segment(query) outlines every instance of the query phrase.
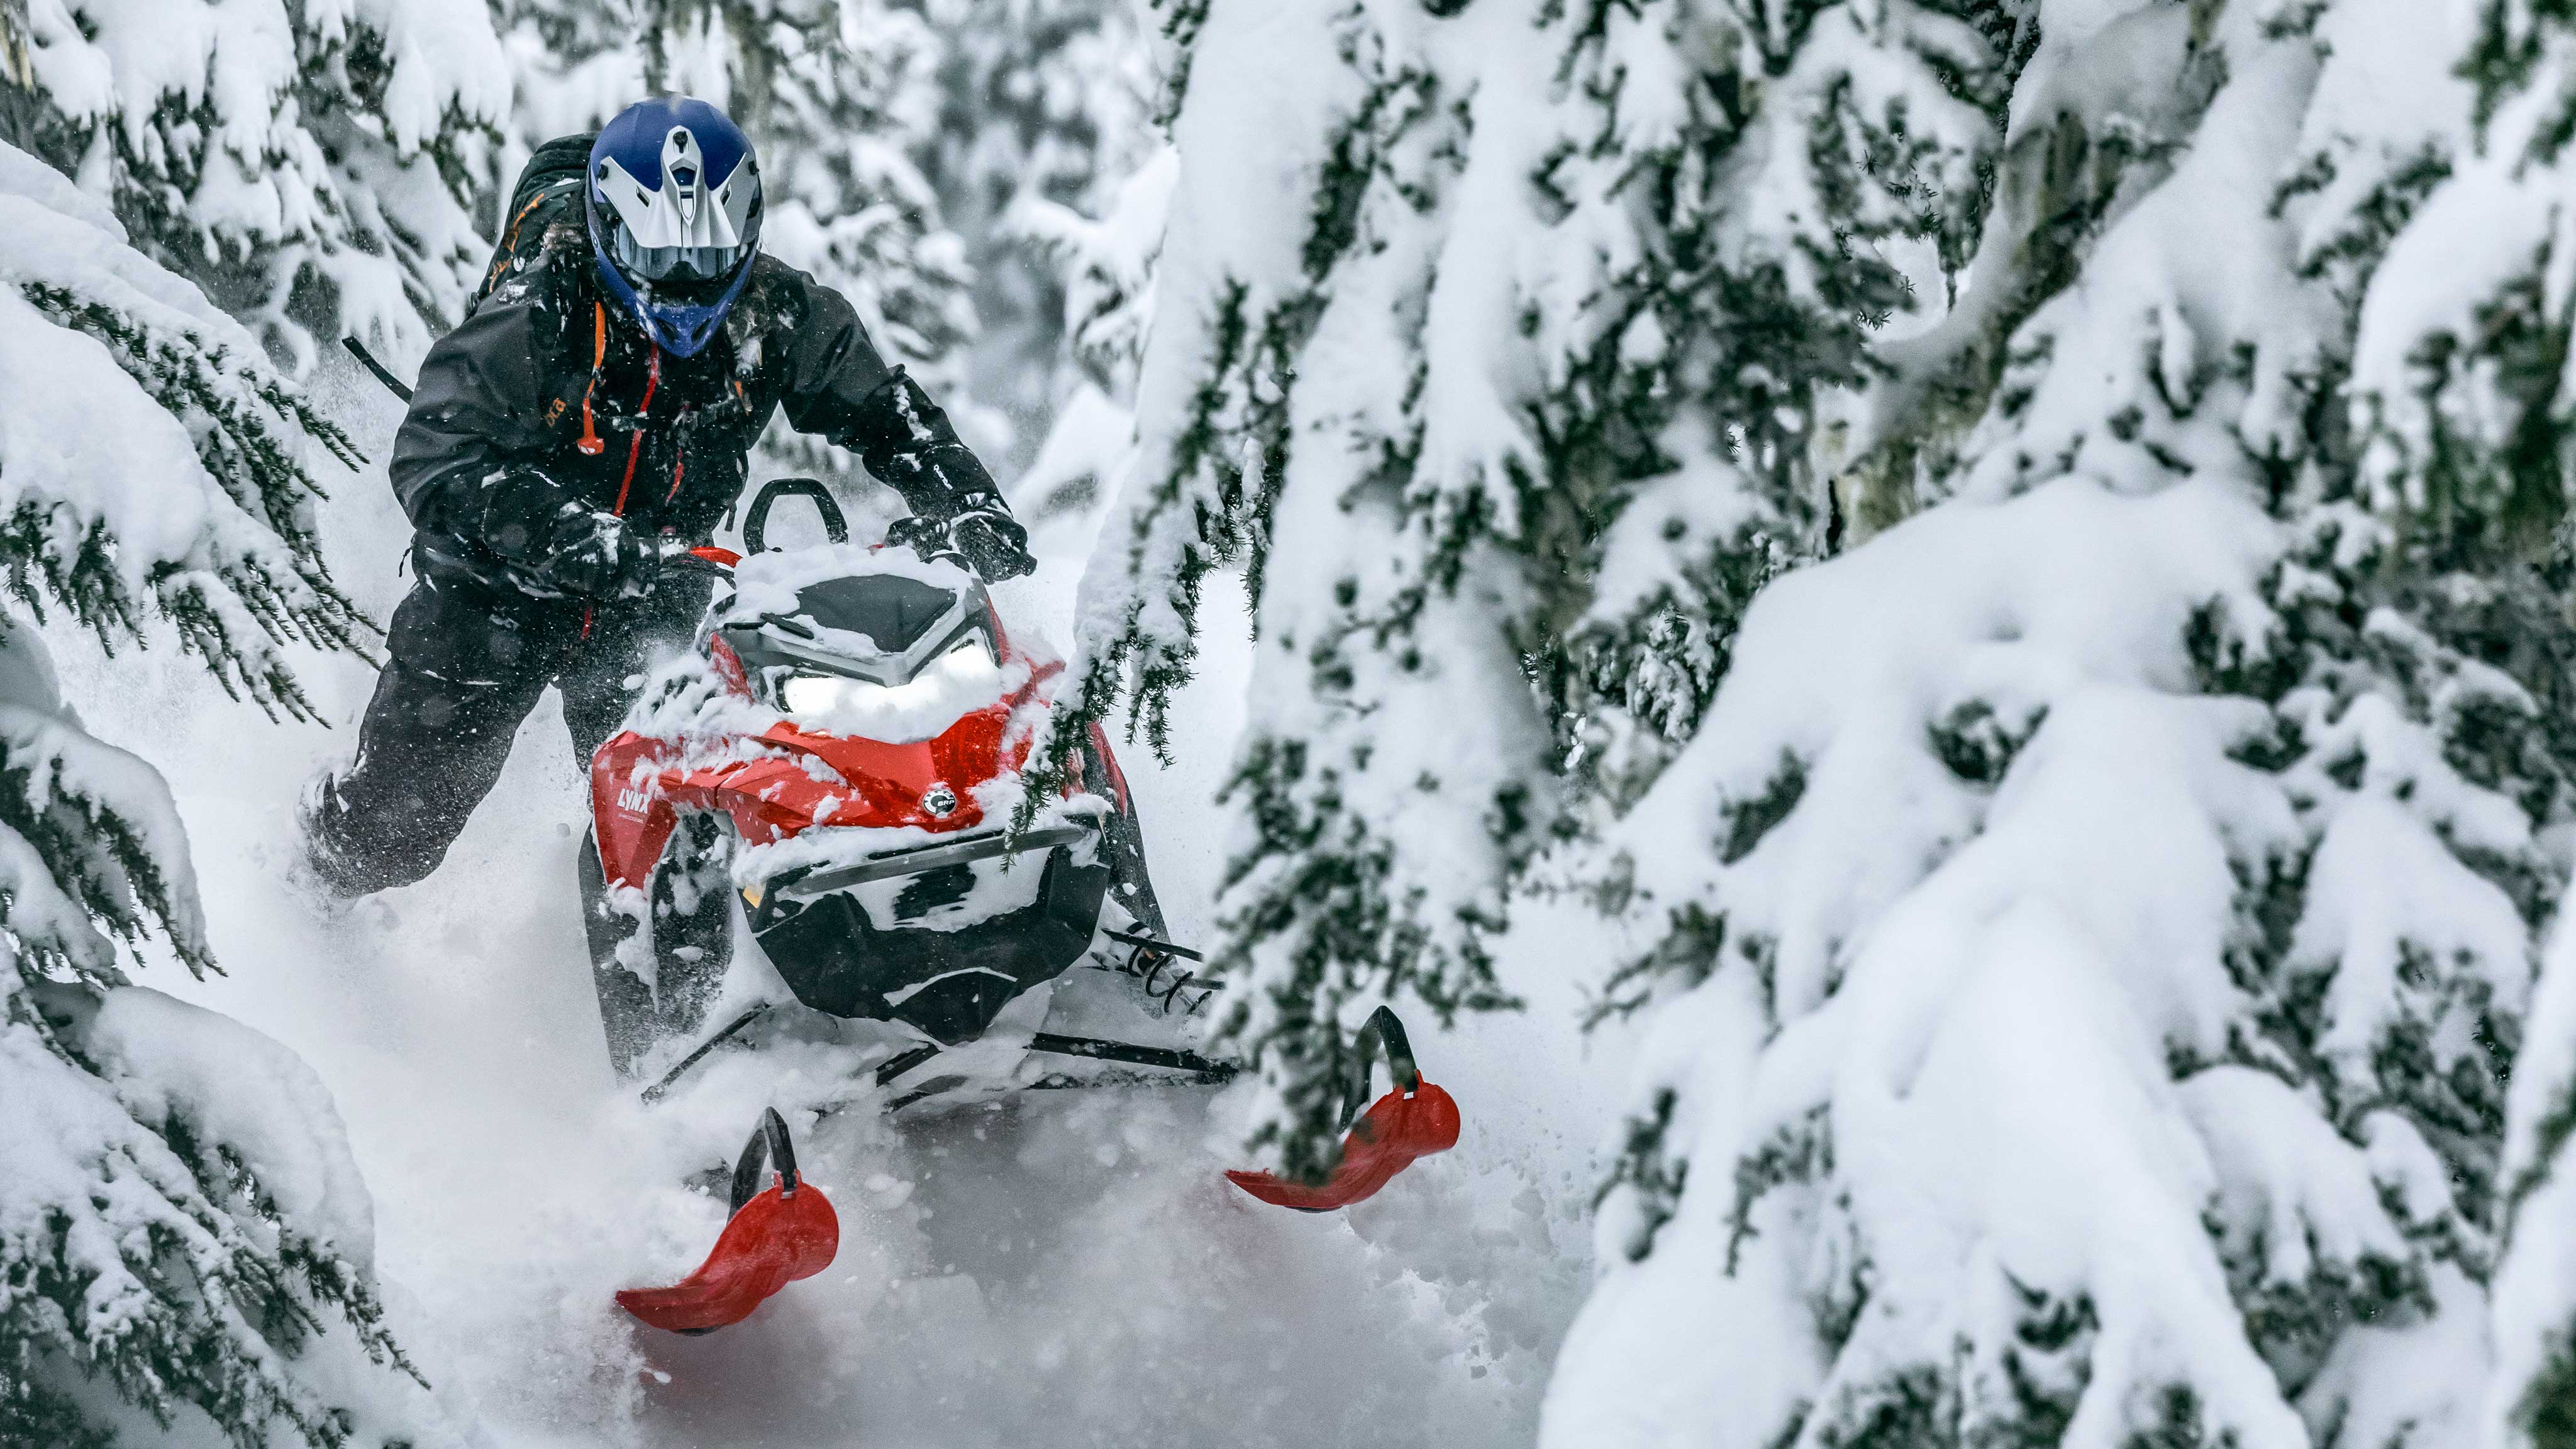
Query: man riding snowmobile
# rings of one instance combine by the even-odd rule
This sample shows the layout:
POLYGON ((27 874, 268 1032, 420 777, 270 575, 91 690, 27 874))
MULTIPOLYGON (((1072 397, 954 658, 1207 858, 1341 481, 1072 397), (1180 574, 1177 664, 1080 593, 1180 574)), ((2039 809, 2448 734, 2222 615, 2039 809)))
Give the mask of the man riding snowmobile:
MULTIPOLYGON (((701 100, 665 96, 630 105, 593 136, 564 137, 539 148, 519 180, 490 274, 463 322, 430 350, 395 446, 390 479, 415 529, 410 555, 418 581, 392 617, 386 664, 363 720, 355 760, 310 788, 300 810, 312 872, 328 891, 348 898, 420 880, 434 870, 505 764, 516 729, 550 684, 560 691, 576 758, 586 763, 625 715, 633 687, 658 656, 687 646, 710 597, 705 573, 668 565, 711 536, 745 485, 748 454, 773 412, 853 453, 912 508, 904 537, 954 555, 990 581, 1028 573, 1026 539, 987 473, 918 384, 879 355, 846 298, 758 250, 763 194, 751 142, 720 110, 701 100)), ((620 1023, 702 1008, 729 956, 728 896, 665 903, 658 992, 613 962, 617 927, 588 899, 593 955, 614 1055, 623 1068, 634 1054, 620 1023)))

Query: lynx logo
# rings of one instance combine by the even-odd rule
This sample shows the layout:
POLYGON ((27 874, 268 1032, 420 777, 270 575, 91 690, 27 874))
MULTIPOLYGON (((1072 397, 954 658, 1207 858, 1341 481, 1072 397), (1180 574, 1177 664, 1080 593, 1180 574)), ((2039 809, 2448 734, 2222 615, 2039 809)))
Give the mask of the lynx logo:
POLYGON ((620 810, 634 814, 645 814, 653 800, 650 793, 641 789, 630 788, 619 792, 616 798, 617 805, 620 810))

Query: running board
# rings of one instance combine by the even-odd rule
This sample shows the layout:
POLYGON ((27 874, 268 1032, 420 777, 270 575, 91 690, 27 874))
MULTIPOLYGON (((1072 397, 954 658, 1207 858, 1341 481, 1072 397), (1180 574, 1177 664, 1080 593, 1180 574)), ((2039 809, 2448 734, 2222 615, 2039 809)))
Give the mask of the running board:
POLYGON ((1237 1067, 1185 1049, 1148 1047, 1088 1038, 1071 1037, 1040 1032, 1031 1038, 1030 1050, 1190 1072, 1212 1081, 1229 1081, 1237 1072, 1237 1067))
MULTIPOLYGON (((1031 1037, 1027 1050, 1182 1073, 1180 1077, 1158 1079, 1182 1085, 1220 1085, 1232 1080, 1239 1072, 1238 1066, 1181 1048, 1161 1048, 1041 1032, 1031 1037)), ((877 1082, 882 1087, 933 1059, 941 1049, 926 1043, 888 1061, 877 1068, 877 1082)), ((955 1079, 936 1080, 885 1105, 889 1114, 942 1093, 955 1079)), ((1055 1090, 1092 1084, 1058 1074, 1024 1085, 1021 1090, 1055 1090)), ((1137 1085, 1152 1079, 1129 1077, 1098 1082, 1098 1086, 1137 1085)))
MULTIPOLYGON (((1237 1066, 1181 1048, 1163 1048, 1041 1032, 1031 1037, 1027 1050, 1191 1073, 1210 1082, 1230 1081, 1238 1072, 1237 1066)), ((888 1085, 935 1057, 943 1048, 926 1042, 888 1060, 875 1069, 877 1085, 888 1085)))
POLYGON ((764 1003, 746 1012, 730 1024, 704 1041, 659 1079, 642 1090, 640 1099, 648 1105, 660 1101, 674 1084, 709 1054, 769 1012, 772 1004, 764 1003))
MULTIPOLYGON (((1213 1085, 1228 1082, 1239 1072, 1237 1066, 1186 1049, 1154 1047, 1043 1032, 1031 1037, 1027 1050, 1186 1073, 1191 1084, 1213 1085)), ((750 1010, 698 1046, 657 1081, 644 1088, 640 1098, 648 1104, 660 1101, 675 1083, 709 1055, 772 1009, 765 1003, 750 1010)), ((936 1043, 921 1043, 890 1058, 874 1068, 875 1084, 886 1087, 937 1056, 944 1049, 936 1043)), ((896 1110, 937 1092, 933 1089, 896 1099, 886 1110, 896 1110)))

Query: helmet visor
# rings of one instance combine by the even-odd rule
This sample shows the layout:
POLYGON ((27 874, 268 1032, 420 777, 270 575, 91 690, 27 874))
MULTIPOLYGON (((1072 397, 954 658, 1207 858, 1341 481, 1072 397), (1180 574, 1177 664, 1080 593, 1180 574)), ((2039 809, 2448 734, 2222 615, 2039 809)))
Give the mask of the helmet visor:
POLYGON ((619 266, 632 277, 651 283, 675 282, 680 283, 721 281, 730 275, 748 248, 741 246, 686 246, 652 247, 637 245, 630 230, 621 224, 610 227, 613 252, 619 266))

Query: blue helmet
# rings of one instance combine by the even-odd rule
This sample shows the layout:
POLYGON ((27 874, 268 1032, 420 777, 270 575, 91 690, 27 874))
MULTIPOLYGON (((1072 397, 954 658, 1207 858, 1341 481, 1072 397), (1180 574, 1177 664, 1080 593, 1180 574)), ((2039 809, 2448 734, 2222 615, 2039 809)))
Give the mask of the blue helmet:
POLYGON ((603 126, 591 150, 585 195, 588 229, 602 281, 660 347, 681 356, 694 356, 714 335, 747 281, 756 250, 762 209, 760 184, 751 141, 727 116, 706 101, 688 97, 658 97, 632 104, 603 126))

